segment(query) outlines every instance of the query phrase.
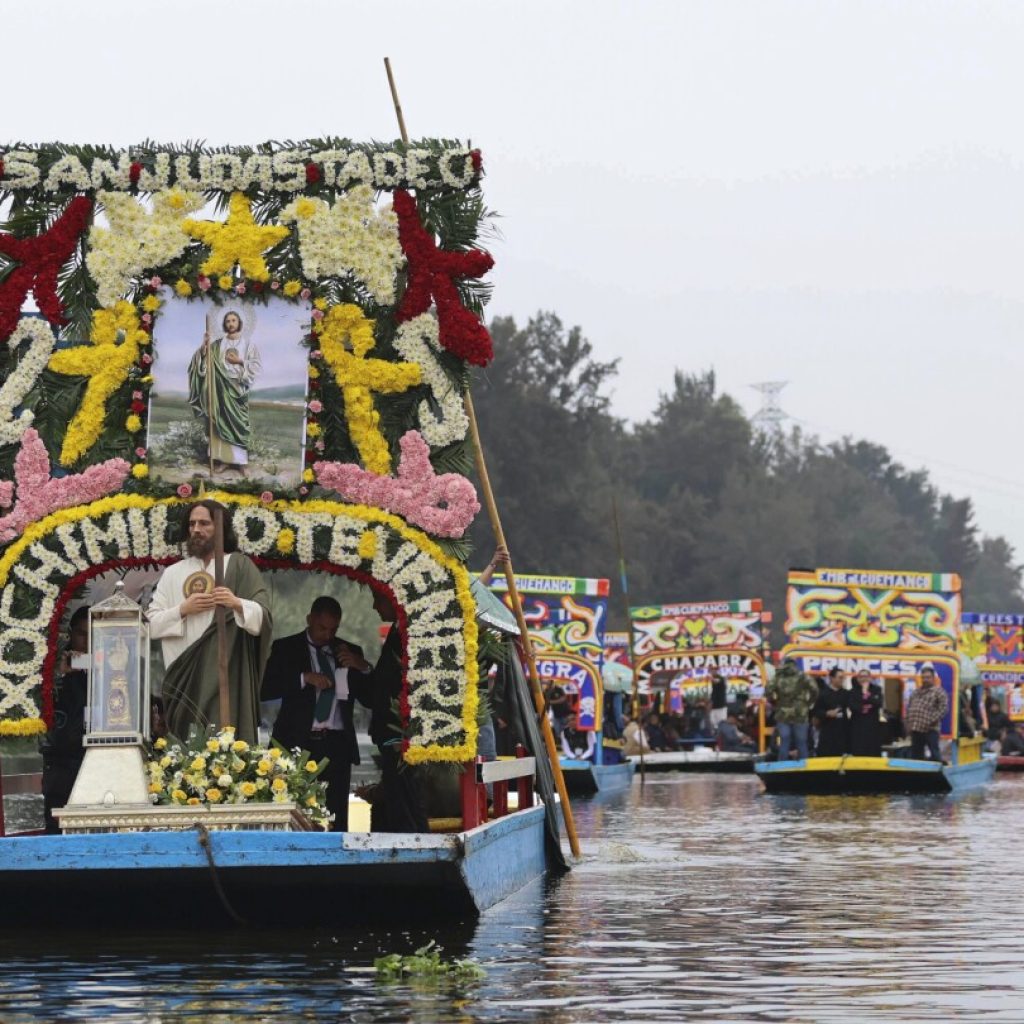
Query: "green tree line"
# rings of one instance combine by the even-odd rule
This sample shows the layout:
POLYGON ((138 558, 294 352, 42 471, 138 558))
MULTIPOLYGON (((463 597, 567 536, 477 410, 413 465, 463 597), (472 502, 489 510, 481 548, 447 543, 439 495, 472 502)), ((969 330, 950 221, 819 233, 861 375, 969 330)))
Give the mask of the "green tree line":
MULTIPOLYGON (((613 494, 618 504, 632 604, 762 597, 781 625, 787 569, 823 566, 957 572, 964 580, 965 608, 986 611, 1024 611, 1020 566, 1008 541, 979 533, 971 500, 941 493, 924 470, 906 469, 882 446, 849 437, 827 444, 798 430, 771 442, 754 430, 736 401, 718 390, 713 371, 677 372, 648 418, 629 426, 610 412, 610 393, 618 362, 599 362, 579 326, 567 330, 556 313, 540 312, 521 328, 509 317, 492 321, 496 358, 474 383, 474 400, 489 472, 517 572, 609 577, 613 582, 611 625, 624 626, 613 515, 613 494)), ((471 531, 480 560, 493 546, 489 523, 481 513, 471 531)))

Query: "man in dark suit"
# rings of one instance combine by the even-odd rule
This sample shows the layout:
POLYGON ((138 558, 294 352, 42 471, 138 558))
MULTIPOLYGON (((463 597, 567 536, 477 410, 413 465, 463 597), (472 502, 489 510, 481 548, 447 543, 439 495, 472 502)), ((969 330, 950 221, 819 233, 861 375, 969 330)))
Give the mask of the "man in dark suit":
POLYGON ((352 765, 359 763, 358 745, 353 724, 353 699, 365 686, 364 674, 372 670, 360 647, 336 636, 342 617, 342 608, 334 598, 322 595, 314 601, 308 614, 306 631, 274 641, 261 685, 261 701, 280 700, 281 706, 271 736, 284 747, 307 749, 314 760, 328 757, 329 763, 322 777, 327 783, 327 807, 334 815, 331 831, 347 831, 349 789, 352 765))

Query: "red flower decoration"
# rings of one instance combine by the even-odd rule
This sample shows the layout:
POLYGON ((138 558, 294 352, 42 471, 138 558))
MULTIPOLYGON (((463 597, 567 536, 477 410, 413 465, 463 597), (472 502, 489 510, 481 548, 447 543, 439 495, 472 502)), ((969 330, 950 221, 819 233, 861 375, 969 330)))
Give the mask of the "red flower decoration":
POLYGON ((65 325, 64 310, 57 293, 57 275, 62 266, 70 257, 91 216, 93 201, 85 196, 76 196, 48 231, 32 238, 20 239, 5 233, 0 233, 0 253, 19 263, 0 285, 0 341, 8 339, 16 327, 27 292, 32 290, 37 306, 51 325, 61 326, 65 325))
POLYGON ((470 151, 470 156, 474 170, 478 175, 481 171, 482 165, 482 155, 480 149, 474 149, 470 151))
POLYGON ((318 166, 314 163, 307 163, 305 167, 305 176, 308 184, 315 184, 319 182, 321 178, 321 172, 318 166))
POLYGON ((455 284, 455 278, 478 278, 492 268, 494 260, 489 254, 477 249, 460 252, 440 250, 431 234, 426 231, 420 221, 415 200, 404 189, 394 192, 394 208, 399 220, 399 238, 409 265, 407 287, 396 315, 398 322, 405 322, 427 311, 433 299, 437 309, 440 343, 445 348, 466 361, 481 366, 487 365, 493 357, 493 343, 485 325, 463 305, 455 284))
POLYGON ((130 407, 131 411, 135 413, 141 413, 145 411, 146 405, 142 400, 135 400, 131 402, 130 407))
POLYGON ((138 184, 139 178, 143 169, 143 165, 140 161, 135 161, 130 164, 129 173, 130 182, 133 186, 138 184))

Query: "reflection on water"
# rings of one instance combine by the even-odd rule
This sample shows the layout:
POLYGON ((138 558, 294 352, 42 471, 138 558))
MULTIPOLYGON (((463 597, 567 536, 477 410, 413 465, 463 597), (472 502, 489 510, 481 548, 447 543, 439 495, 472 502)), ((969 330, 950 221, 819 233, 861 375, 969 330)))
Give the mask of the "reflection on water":
POLYGON ((58 1020, 166 1022, 301 1021, 447 1022, 506 1021, 810 1021, 1023 1020, 1024 976, 1019 950, 1024 939, 1015 875, 1024 816, 1024 779, 999 777, 985 792, 955 800, 933 797, 767 797, 752 776, 654 775, 625 794, 575 805, 585 860, 563 879, 535 884, 482 917, 431 931, 351 930, 296 932, 273 926, 250 932, 109 936, 85 941, 80 933, 43 933, 0 937, 0 1020, 6 1024, 58 1020), (369 969, 376 954, 409 951, 435 937, 451 956, 473 956, 488 968, 485 981, 458 989, 379 984, 369 969))

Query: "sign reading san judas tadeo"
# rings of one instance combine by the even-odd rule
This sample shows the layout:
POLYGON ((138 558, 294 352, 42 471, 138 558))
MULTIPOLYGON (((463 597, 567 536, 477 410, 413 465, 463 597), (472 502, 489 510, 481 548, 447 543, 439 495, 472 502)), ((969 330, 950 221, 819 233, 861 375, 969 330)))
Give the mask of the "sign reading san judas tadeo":
POLYGON ((308 568, 351 575, 389 593, 398 607, 404 654, 403 727, 407 760, 467 760, 476 752, 477 638, 463 535, 480 507, 468 472, 466 394, 471 368, 489 363, 493 346, 482 316, 492 258, 477 244, 484 208, 480 152, 462 143, 430 140, 382 145, 327 138, 294 144, 227 147, 146 145, 125 150, 88 146, 10 144, 0 151, 0 735, 33 735, 52 723, 55 643, 62 615, 82 582, 113 567, 165 564, 178 557, 177 532, 200 488, 226 505, 241 549, 264 568, 308 568))

